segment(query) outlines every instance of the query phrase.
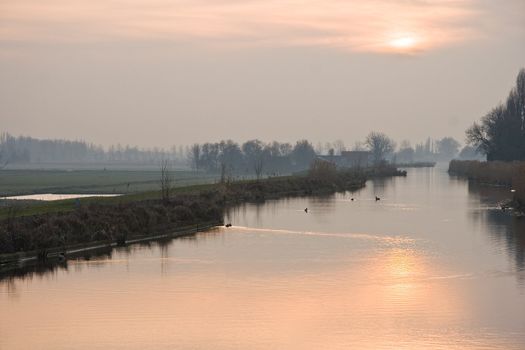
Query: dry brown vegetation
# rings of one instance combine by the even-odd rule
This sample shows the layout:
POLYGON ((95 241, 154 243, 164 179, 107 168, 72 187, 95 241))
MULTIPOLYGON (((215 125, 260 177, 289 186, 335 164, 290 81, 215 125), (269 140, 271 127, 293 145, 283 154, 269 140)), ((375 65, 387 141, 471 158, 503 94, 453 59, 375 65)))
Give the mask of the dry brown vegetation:
POLYGON ((138 236, 150 236, 171 229, 186 226, 209 223, 220 224, 223 219, 223 212, 226 207, 238 203, 290 196, 332 193, 336 191, 355 190, 363 186, 367 178, 378 176, 392 176, 405 174, 394 168, 363 169, 359 172, 351 171, 335 171, 330 164, 314 164, 310 176, 300 176, 278 177, 255 181, 229 182, 212 185, 191 191, 172 193, 169 198, 161 196, 157 199, 114 202, 92 202, 80 205, 72 210, 25 216, 21 216, 11 211, 5 220, 0 221, 0 254, 24 252, 30 251, 43 256, 52 248, 65 248, 69 246, 97 242, 115 242, 121 244, 138 236))
POLYGON ((449 173, 455 175, 466 177, 471 180, 476 181, 481 183, 508 186, 515 190, 514 198, 520 208, 525 208, 525 161, 506 162, 500 161, 490 161, 486 162, 474 161, 464 161, 452 160, 449 165, 449 173))

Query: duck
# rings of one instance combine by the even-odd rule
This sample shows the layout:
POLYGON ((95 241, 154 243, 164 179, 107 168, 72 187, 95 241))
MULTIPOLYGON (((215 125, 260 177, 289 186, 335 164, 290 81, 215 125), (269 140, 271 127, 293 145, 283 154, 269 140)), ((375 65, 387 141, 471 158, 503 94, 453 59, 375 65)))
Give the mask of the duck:
POLYGON ((229 223, 224 226, 228 228, 232 226, 232 224, 230 223, 229 223))
POLYGON ((376 196, 375 195, 375 200, 378 201, 380 200, 380 197, 376 196))
POLYGON ((308 208, 305 208, 304 210, 307 214, 308 212, 308 208))

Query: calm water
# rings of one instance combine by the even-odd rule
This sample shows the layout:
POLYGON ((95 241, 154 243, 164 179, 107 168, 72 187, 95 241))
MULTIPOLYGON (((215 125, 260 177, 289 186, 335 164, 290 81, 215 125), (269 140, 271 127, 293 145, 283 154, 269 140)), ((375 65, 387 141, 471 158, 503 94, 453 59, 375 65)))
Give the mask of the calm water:
POLYGON ((472 187, 463 181, 450 178, 442 168, 432 169, 410 169, 408 177, 369 182, 364 190, 353 194, 271 201, 261 205, 246 205, 230 212, 227 217, 235 227, 199 234, 193 238, 131 247, 88 261, 69 261, 66 268, 0 280, 0 349, 525 349, 525 219, 517 219, 497 209, 497 203, 509 196, 506 190, 472 187), (372 200, 376 194, 382 198, 378 203, 372 200))

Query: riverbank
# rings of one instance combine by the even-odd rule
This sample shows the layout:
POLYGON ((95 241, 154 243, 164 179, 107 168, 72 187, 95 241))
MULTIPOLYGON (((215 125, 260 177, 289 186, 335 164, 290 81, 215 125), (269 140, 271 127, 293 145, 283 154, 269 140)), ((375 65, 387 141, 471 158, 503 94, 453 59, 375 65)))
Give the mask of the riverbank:
POLYGON ((254 202, 283 197, 331 193, 339 191, 356 190, 364 186, 367 179, 372 177, 406 175, 394 168, 381 168, 356 171, 340 171, 323 178, 315 175, 279 177, 264 179, 179 188, 168 201, 162 201, 159 192, 110 198, 93 199, 75 204, 69 200, 62 205, 55 203, 48 204, 52 209, 63 208, 56 211, 45 211, 45 204, 34 214, 20 214, 13 207, 8 211, 0 224, 0 261, 9 262, 16 260, 39 257, 44 260, 50 253, 67 252, 79 245, 102 244, 124 245, 135 239, 155 236, 167 231, 171 231, 204 223, 223 224, 223 214, 226 207, 245 202, 254 202))
POLYGON ((110 240, 89 242, 61 247, 51 248, 47 250, 45 259, 42 259, 38 251, 32 251, 7 254, 0 254, 0 277, 3 272, 10 272, 14 270, 20 270, 22 274, 32 271, 37 270, 42 267, 53 268, 56 263, 63 263, 68 259, 82 258, 89 259, 93 256, 105 255, 110 254, 113 248, 120 246, 141 243, 146 243, 157 240, 178 238, 193 235, 198 232, 202 232, 214 228, 222 222, 208 222, 189 226, 185 226, 174 229, 171 227, 167 227, 163 230, 159 229, 155 235, 147 235, 135 233, 129 237, 124 244, 110 240))
POLYGON ((412 162, 410 163, 397 163, 394 165, 398 168, 420 168, 431 167, 435 167, 436 163, 437 162, 412 162))
POLYGON ((507 187, 513 192, 513 201, 507 205, 525 214, 525 162, 512 162, 490 161, 483 162, 477 161, 466 161, 452 160, 449 164, 449 174, 467 178, 471 181, 475 181, 484 184, 503 186, 507 187))

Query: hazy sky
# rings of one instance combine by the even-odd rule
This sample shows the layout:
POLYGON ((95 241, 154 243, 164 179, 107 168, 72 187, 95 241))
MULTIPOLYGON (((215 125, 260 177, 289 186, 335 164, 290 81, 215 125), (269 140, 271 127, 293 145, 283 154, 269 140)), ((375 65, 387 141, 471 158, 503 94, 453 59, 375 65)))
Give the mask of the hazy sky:
POLYGON ((450 135, 463 141, 465 128, 506 97, 520 68, 525 66, 525 0, 207 0, 0 0, 0 130, 43 138, 83 139, 106 145, 116 143, 146 146, 166 146, 231 138, 240 141, 253 138, 288 141, 307 137, 315 142, 342 139, 349 145, 364 138, 370 130, 384 131, 396 139, 420 140, 427 136, 438 137, 450 135))

